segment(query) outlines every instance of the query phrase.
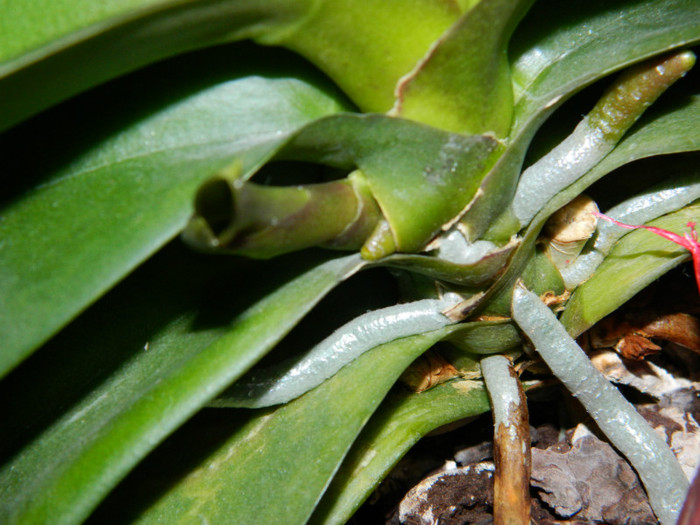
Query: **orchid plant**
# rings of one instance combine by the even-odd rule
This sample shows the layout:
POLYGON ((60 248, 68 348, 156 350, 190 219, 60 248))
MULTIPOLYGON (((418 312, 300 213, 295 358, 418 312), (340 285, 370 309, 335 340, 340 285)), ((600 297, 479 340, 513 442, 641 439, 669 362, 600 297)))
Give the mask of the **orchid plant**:
POLYGON ((0 430, 0 523, 277 523, 345 523, 416 441, 437 427, 493 410, 497 441, 496 522, 529 521, 527 432, 518 432, 517 447, 509 446, 503 430, 516 420, 527 425, 524 389, 512 367, 532 344, 556 377, 582 400, 609 438, 637 469, 661 523, 675 522, 688 484, 672 454, 614 388, 597 374, 573 340, 660 276, 692 257, 696 275, 700 274, 700 248, 694 226, 700 215, 700 97, 692 68, 700 35, 700 11, 693 0, 607 0, 565 3, 549 0, 86 0, 53 2, 0 1, 0 145, 7 173, 0 206, 0 388, 5 411, 0 430), (552 221, 585 191, 607 214, 586 208, 591 228, 582 237, 557 241, 552 221), (548 247, 554 241, 580 245, 556 259, 548 247), (625 228, 648 229, 679 245, 639 232, 625 228), (418 359, 434 346, 441 357, 418 359), (653 479, 662 468, 664 487, 653 479), (600 191, 612 179, 615 191, 600 191), (692 233, 676 234, 687 223, 692 233))

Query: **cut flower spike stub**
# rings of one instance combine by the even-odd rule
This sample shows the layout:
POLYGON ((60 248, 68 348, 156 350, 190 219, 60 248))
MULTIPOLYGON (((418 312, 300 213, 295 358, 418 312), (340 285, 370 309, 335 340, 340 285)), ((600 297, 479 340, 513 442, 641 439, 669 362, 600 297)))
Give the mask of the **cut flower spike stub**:
POLYGON ((700 293, 700 242, 698 238, 698 234, 695 228, 696 223, 691 221, 686 224, 690 231, 683 236, 667 230, 656 227, 643 225, 629 225, 616 220, 602 213, 598 212, 594 214, 598 217, 611 222, 621 227, 629 229, 646 229, 683 247, 690 252, 693 260, 693 266, 699 293, 700 293))

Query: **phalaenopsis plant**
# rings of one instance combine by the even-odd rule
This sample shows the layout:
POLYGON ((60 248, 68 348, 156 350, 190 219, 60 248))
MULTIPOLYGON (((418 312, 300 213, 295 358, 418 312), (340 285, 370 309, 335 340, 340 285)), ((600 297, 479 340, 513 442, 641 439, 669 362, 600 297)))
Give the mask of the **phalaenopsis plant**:
POLYGON ((700 219, 700 103, 693 48, 700 40, 700 8, 695 0, 180 0, 32 1, 0 1, 0 140, 5 176, 0 213, 0 384, 4 413, 0 430, 0 523, 63 524, 86 522, 212 523, 345 523, 413 444, 433 429, 492 410, 495 425, 495 523, 529 523, 529 439, 525 393, 542 382, 536 375, 518 377, 532 362, 543 362, 585 407, 606 437, 633 464, 661 524, 676 523, 689 482, 666 443, 592 364, 574 340, 675 266, 700 259, 695 223, 700 219))

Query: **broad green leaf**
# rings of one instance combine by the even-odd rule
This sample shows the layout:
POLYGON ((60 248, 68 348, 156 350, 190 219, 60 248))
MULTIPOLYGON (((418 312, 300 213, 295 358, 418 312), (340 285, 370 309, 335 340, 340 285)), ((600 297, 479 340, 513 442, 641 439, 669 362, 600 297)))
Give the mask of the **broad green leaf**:
POLYGON ((501 144, 489 136, 481 135, 466 136, 450 133, 403 119, 371 114, 367 115, 337 115, 312 123, 295 134, 279 155, 283 159, 314 161, 345 168, 358 167, 366 177, 371 190, 389 224, 399 250, 409 252, 418 251, 450 221, 460 214, 472 199, 484 174, 492 164, 500 151, 501 144), (420 206, 420 213, 416 213, 416 206, 420 206), (395 191, 398 185, 403 191, 395 191))
POLYGON ((511 123, 513 107, 513 90, 510 76, 507 49, 511 34, 534 0, 494 0, 480 2, 471 9, 439 39, 426 57, 410 75, 402 79, 398 86, 396 103, 393 112, 405 118, 412 119, 451 131, 471 134, 494 133, 499 137, 507 136, 511 123))
POLYGON ((385 111, 392 107, 394 88, 398 79, 412 69, 433 43, 459 16, 459 8, 450 0, 417 0, 407 3, 403 0, 357 3, 350 0, 180 0, 176 1, 134 0, 118 3, 111 1, 100 10, 82 0, 75 6, 65 1, 50 3, 0 3, 0 19, 12 24, 16 16, 20 28, 34 35, 33 26, 52 22, 35 36, 26 36, 22 30, 10 30, 7 44, 0 50, 0 84, 0 101, 13 101, 1 110, 0 130, 85 89, 162 59, 184 52, 230 41, 253 38, 265 44, 286 46, 306 57, 323 70, 365 111, 385 111), (84 67, 96 63, 101 67, 84 67))
POLYGON ((5 373, 94 300, 181 230, 191 212, 193 196, 198 184, 236 157, 246 170, 255 170, 293 131, 309 121, 342 109, 336 98, 312 78, 287 76, 282 60, 296 68, 302 67, 285 56, 269 59, 258 56, 258 75, 247 77, 248 63, 237 68, 228 65, 228 54, 250 51, 248 47, 237 46, 178 59, 117 83, 86 97, 80 98, 35 121, 6 134, 0 146, 6 165, 7 184, 18 186, 0 210, 0 338, 3 342, 0 375, 5 373), (38 185, 24 191, 23 186, 38 179, 38 185), (65 129, 83 133, 78 137, 65 129))
POLYGON ((346 522, 409 449, 430 431, 455 421, 480 414, 489 410, 489 401, 482 381, 459 380, 446 383, 419 394, 406 391, 390 394, 365 427, 342 464, 312 517, 310 523, 341 524, 346 522))
POLYGON ((536 131, 548 116, 566 99, 587 85, 619 69, 665 51, 700 41, 700 13, 694 0, 596 0, 592 2, 571 2, 564 4, 555 0, 539 0, 532 8, 513 34, 509 51, 516 103, 509 147, 483 182, 481 188, 487 197, 476 201, 463 220, 469 230, 471 238, 478 238, 511 200, 527 148, 536 131))
POLYGON ((16 400, 10 416, 2 418, 5 462, 0 471, 0 521, 4 523, 77 523, 83 520, 108 491, 138 462, 166 436, 253 365, 292 328, 333 287, 364 265, 356 254, 318 264, 318 255, 310 261, 283 259, 266 263, 204 257, 190 253, 177 244, 160 253, 80 318, 37 354, 41 359, 30 360, 0 383, 4 398, 16 400), (299 275, 283 285, 286 275, 299 275))
POLYGON ((138 523, 190 523, 196 520, 205 520, 211 523, 233 522, 243 524, 274 523, 282 516, 290 523, 305 523, 357 435, 402 371, 419 355, 443 336, 446 331, 440 330, 387 343, 362 356, 315 389, 276 410, 261 412, 219 445, 191 471, 174 483, 170 489, 139 515, 138 523))
POLYGON ((5 62, 11 58, 99 22, 137 10, 166 3, 168 0, 104 0, 100 2, 94 2, 90 0, 35 0, 31 2, 24 2, 9 0, 3 0, 0 4, 0 34, 4 35, 0 43, 0 62, 5 62))
MULTIPOLYGON (((631 231, 621 239, 597 269, 590 279, 578 287, 568 302, 560 321, 572 336, 576 336, 619 307, 649 284, 675 266, 689 259, 689 253, 681 247, 646 230, 631 231), (617 293, 610 293, 610 289, 615 289, 617 293)), ((687 230, 686 224, 690 221, 697 221, 700 216, 700 204, 695 203, 648 224, 682 234, 687 230)))
POLYGON ((57 2, 23 2, 7 0, 0 4, 0 20, 12 27, 0 56, 0 130, 5 129, 69 97, 101 83, 168 57, 220 43, 265 34, 269 36, 292 26, 307 14, 314 0, 182 0, 172 1, 138 0, 99 2, 61 0, 57 2))
POLYGON ((459 17, 460 11, 454 0, 387 0, 358 2, 354 0, 322 0, 317 2, 313 13, 300 24, 281 38, 275 38, 274 43, 284 46, 303 55, 332 78, 364 112, 387 112, 394 104, 395 87, 430 51, 432 45, 459 17))
POLYGON ((472 8, 481 1, 479 0, 455 0, 459 7, 462 12, 466 12, 472 8))

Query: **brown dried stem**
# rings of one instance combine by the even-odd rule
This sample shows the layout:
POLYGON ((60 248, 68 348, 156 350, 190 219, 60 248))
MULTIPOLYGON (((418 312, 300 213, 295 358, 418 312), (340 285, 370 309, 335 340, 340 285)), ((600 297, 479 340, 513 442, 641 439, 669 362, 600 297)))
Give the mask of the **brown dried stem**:
POLYGON ((525 394, 509 359, 499 354, 482 359, 481 366, 491 402, 494 421, 494 457, 495 469, 494 492, 494 525, 528 525, 530 521, 530 485, 531 465, 529 419, 525 394))

